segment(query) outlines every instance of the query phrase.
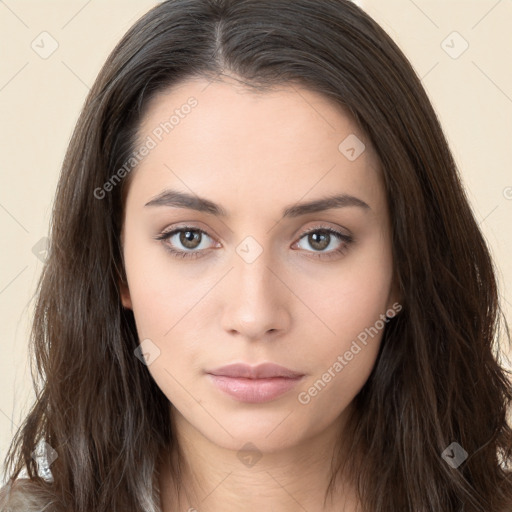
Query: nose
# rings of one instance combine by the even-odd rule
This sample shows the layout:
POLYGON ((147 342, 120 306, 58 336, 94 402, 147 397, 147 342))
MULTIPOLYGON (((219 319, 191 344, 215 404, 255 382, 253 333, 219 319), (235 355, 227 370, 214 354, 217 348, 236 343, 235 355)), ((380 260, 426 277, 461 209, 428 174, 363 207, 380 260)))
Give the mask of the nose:
POLYGON ((277 266, 267 259, 265 250, 256 260, 250 263, 235 255, 234 266, 223 289, 222 298, 223 302, 222 325, 223 329, 231 335, 252 341, 272 339, 287 331, 291 323, 290 307, 293 294, 287 286, 287 280, 277 266))

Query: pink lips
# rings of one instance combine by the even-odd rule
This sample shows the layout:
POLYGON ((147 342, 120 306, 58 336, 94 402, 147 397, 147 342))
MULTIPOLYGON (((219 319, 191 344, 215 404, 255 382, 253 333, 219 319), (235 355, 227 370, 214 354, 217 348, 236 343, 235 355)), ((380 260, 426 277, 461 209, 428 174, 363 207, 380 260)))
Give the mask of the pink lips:
POLYGON ((279 365, 272 363, 264 363, 253 367, 249 365, 241 363, 236 363, 211 370, 207 372, 215 385, 222 391, 239 401, 253 403, 260 403, 270 401, 292 389, 305 375, 298 373, 279 365))

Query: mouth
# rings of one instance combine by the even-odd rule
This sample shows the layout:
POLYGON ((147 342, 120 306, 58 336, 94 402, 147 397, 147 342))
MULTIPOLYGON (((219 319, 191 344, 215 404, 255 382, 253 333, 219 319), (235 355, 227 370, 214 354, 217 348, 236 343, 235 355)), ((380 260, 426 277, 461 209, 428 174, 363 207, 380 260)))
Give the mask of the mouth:
POLYGON ((255 366, 242 363, 237 363, 210 370, 206 372, 214 385, 221 391, 238 401, 249 403, 262 403, 274 400, 292 389, 303 379, 305 375, 273 363, 265 363, 255 366))

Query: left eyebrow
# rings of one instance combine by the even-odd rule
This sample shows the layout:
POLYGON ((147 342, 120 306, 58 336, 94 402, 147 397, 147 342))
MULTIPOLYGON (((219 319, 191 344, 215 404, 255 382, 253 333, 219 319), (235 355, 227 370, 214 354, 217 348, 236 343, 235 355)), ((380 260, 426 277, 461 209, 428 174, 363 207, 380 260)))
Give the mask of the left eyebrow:
MULTIPOLYGON (((145 206, 163 206, 190 209, 211 214, 222 217, 228 217, 226 210, 218 204, 204 198, 175 190, 167 189, 150 200, 145 206)), ((362 200, 354 196, 346 194, 338 194, 307 202, 299 203, 285 207, 282 212, 282 217, 294 218, 303 215, 336 208, 351 207, 359 207, 366 211, 371 210, 370 206, 362 200)))

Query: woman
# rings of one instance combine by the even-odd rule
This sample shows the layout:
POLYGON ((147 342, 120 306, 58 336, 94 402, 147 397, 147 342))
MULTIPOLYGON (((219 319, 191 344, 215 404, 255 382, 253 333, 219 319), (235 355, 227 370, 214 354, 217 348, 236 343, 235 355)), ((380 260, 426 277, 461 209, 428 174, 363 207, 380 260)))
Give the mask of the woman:
POLYGON ((101 511, 248 510, 368 511, 511 511, 512 488, 508 475, 512 437, 506 416, 511 397, 510 383, 495 354, 501 315, 492 260, 467 200, 445 138, 423 88, 403 53, 368 15, 346 0, 171 0, 158 5, 134 25, 110 55, 89 94, 66 155, 53 213, 50 253, 41 279, 32 337, 43 384, 35 405, 13 442, 7 461, 12 483, 3 489, 3 510, 101 511))

